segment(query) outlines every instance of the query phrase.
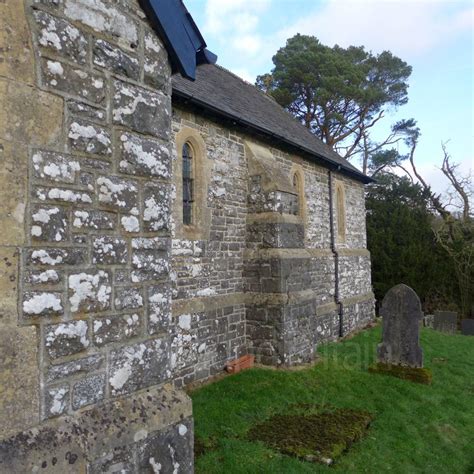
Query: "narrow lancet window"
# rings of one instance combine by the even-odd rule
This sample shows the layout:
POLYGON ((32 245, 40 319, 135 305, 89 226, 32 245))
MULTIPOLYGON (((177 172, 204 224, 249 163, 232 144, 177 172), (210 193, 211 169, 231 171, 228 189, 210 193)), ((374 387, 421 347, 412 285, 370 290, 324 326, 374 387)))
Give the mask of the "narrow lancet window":
POLYGON ((338 236, 340 240, 344 240, 346 232, 346 226, 345 203, 345 197, 343 188, 338 186, 336 192, 337 217, 337 224, 338 236))
POLYGON ((300 180, 298 174, 295 172, 293 175, 293 186, 296 196, 297 196, 296 201, 294 212, 295 215, 300 215, 301 197, 301 189, 300 180))
POLYGON ((183 204, 183 225, 191 225, 193 221, 193 207, 194 197, 193 166, 193 151, 191 147, 188 143, 184 143, 182 151, 182 172, 183 204))

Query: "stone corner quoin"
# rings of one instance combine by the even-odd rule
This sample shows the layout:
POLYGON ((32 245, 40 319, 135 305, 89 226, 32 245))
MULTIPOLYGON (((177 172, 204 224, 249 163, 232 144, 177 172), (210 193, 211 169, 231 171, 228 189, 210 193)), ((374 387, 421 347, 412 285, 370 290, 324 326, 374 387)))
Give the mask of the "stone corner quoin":
POLYGON ((131 470, 180 468, 180 472, 192 472, 192 413, 189 398, 172 387, 171 356, 171 295, 169 284, 171 169, 171 69, 166 49, 136 1, 97 0, 27 0, 0 5, 2 37, 8 47, 2 49, 0 65, 0 154, 5 166, 0 173, 2 187, 0 296, 6 303, 1 312, 2 351, 11 362, 0 369, 8 388, 0 393, 4 437, 0 443, 0 472, 25 472, 45 468, 99 472, 118 462, 131 470), (137 407, 148 415, 134 421, 137 407), (91 420, 101 416, 105 425, 99 428, 91 420))

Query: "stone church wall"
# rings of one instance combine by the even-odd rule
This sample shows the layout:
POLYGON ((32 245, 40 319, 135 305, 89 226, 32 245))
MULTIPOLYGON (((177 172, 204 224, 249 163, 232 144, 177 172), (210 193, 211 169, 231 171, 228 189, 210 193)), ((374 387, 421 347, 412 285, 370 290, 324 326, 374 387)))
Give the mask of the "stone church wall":
POLYGON ((150 26, 136 0, 15 0, 0 3, 0 201, 0 362, 0 394, 2 437, 0 444, 0 472, 119 472, 156 472, 159 463, 164 471, 192 472, 192 412, 189 398, 171 386, 171 289, 169 284, 171 179, 171 99, 170 66, 165 48, 150 26))
MULTIPOLYGON (((345 192, 345 237, 331 246, 329 183, 328 170, 301 158, 284 152, 214 119, 206 118, 189 106, 176 103, 173 107, 173 130, 177 138, 173 152, 174 174, 172 239, 172 262, 174 332, 172 346, 174 359, 183 361, 175 366, 179 385, 201 380, 223 370, 226 362, 247 353, 254 353, 260 363, 276 365, 291 365, 314 360, 316 343, 338 338, 363 326, 374 317, 370 277, 370 256, 366 249, 364 196, 363 185, 335 172, 332 178, 333 182, 343 184, 345 192), (206 209, 196 221, 200 238, 194 239, 193 228, 183 229, 181 204, 177 203, 181 190, 179 167, 181 147, 187 137, 198 137, 201 143, 196 165, 208 169, 208 178, 198 177, 194 185, 199 189, 198 204, 206 209), (291 182, 293 173, 299 173, 304 191, 299 197, 291 182), (337 263, 337 305, 336 300, 336 259, 337 263)), ((333 190, 333 213, 338 211, 333 190)))

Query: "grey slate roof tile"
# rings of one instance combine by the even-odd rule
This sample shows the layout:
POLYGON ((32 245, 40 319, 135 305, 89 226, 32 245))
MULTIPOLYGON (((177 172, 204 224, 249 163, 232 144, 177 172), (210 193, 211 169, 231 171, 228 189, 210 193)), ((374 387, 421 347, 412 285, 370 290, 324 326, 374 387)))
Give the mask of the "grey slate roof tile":
POLYGON ((313 156, 331 167, 338 166, 356 179, 366 182, 373 181, 325 144, 286 111, 274 100, 258 89, 222 67, 211 64, 204 64, 197 67, 195 81, 189 81, 178 75, 173 76, 172 81, 174 97, 182 97, 199 107, 207 109, 216 114, 222 114, 233 118, 238 123, 254 129, 258 132, 277 138, 313 156))

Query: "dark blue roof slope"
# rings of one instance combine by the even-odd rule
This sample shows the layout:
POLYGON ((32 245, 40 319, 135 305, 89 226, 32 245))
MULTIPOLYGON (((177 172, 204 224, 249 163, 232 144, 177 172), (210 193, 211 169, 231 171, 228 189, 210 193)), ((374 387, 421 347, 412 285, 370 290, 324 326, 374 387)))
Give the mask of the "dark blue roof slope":
POLYGON ((168 51, 174 72, 178 72, 186 78, 194 80, 196 68, 198 64, 209 63, 215 63, 217 59, 215 55, 206 49, 206 44, 197 26, 181 0, 139 0, 152 25, 163 41, 168 51))

